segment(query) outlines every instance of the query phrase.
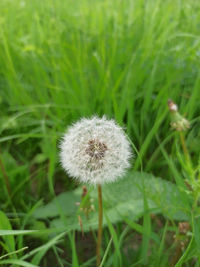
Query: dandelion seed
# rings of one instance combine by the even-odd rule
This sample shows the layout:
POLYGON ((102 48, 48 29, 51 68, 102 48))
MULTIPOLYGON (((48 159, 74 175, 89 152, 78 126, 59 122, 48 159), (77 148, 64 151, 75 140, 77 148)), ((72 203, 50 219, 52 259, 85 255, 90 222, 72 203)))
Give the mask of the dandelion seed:
POLYGON ((60 145, 61 151, 60 153, 61 161, 63 167, 69 175, 75 178, 81 182, 93 184, 101 184, 114 181, 125 174, 126 169, 130 166, 129 161, 132 156, 130 145, 128 140, 122 128, 116 124, 113 120, 108 120, 105 116, 101 118, 95 117, 88 119, 84 118, 74 124, 75 125, 70 126, 63 138, 60 145))

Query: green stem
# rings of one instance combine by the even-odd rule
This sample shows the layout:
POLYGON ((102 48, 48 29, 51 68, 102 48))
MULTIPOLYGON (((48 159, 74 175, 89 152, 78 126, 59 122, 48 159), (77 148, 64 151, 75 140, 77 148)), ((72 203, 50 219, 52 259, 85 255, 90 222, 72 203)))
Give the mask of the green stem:
POLYGON ((102 198, 102 190, 101 185, 98 185, 98 212, 99 218, 98 223, 99 223, 98 227, 98 231, 97 248, 96 252, 97 254, 97 259, 96 266, 99 267, 101 262, 101 251, 102 235, 102 231, 103 215, 102 198))
POLYGON ((182 132, 180 132, 180 137, 181 143, 183 150, 185 156, 187 161, 190 163, 190 156, 186 146, 184 137, 182 132))
POLYGON ((3 163, 1 159, 1 156, 0 159, 0 167, 2 174, 2 176, 4 180, 6 187, 8 195, 10 196, 11 192, 10 187, 9 179, 7 174, 3 163))

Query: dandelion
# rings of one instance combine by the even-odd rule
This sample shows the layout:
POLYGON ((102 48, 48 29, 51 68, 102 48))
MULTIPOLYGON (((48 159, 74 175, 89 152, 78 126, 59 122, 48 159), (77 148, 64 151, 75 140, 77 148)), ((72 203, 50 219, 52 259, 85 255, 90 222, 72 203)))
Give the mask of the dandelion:
POLYGON ((190 163, 190 158, 189 153, 186 146, 185 141, 184 134, 183 136, 183 131, 184 131, 188 130, 191 126, 190 127, 190 122, 185 118, 178 112, 178 107, 170 98, 168 101, 168 105, 171 115, 171 122, 170 124, 172 128, 173 129, 180 133, 180 138, 182 146, 186 158, 190 163))
POLYGON ((102 184, 115 181, 118 178, 123 176, 126 170, 130 166, 129 161, 131 157, 131 151, 129 142, 122 128, 117 125, 113 120, 108 120, 105 118, 92 117, 91 119, 82 119, 70 127, 64 136, 60 144, 61 152, 60 154, 61 158, 61 162, 63 167, 69 175, 84 183, 97 184, 102 184))
POLYGON ((122 128, 116 124, 113 120, 108 120, 105 116, 101 118, 95 117, 88 119, 84 118, 77 122, 68 129, 61 142, 60 146, 61 150, 60 154, 62 166, 69 175, 81 182, 98 185, 98 204, 99 220, 97 244, 97 267, 100 266, 101 259, 100 254, 102 235, 103 212, 102 201, 102 192, 101 185, 105 183, 112 182, 121 177, 125 174, 125 172, 130 165, 129 161, 132 155, 131 153, 130 144, 122 128))
POLYGON ((178 107, 173 101, 169 99, 168 102, 168 106, 171 113, 171 124, 170 122, 172 129, 173 129, 179 132, 184 131, 185 131, 190 128, 190 122, 181 115, 178 111, 178 107))

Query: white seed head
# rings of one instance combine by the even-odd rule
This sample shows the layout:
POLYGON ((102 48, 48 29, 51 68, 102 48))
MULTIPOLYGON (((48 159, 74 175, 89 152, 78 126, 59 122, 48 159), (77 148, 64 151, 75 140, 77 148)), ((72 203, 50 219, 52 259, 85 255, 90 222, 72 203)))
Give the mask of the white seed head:
POLYGON ((129 161, 132 156, 130 144, 122 128, 116 124, 113 120, 108 120, 105 116, 101 118, 95 117, 88 119, 84 118, 69 127, 62 139, 60 145, 61 150, 60 154, 61 160, 61 164, 68 174, 81 182, 93 184, 101 184, 114 181, 118 178, 123 176, 126 170, 130 165, 129 161))

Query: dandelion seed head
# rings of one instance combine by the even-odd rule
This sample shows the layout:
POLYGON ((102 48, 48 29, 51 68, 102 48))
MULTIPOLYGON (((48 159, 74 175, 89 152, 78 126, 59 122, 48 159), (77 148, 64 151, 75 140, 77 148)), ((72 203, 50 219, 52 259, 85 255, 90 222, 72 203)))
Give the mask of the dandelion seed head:
POLYGON ((60 146, 61 151, 60 152, 61 163, 66 172, 71 176, 84 183, 97 184, 101 184, 111 182, 124 175, 126 171, 126 169, 130 167, 129 161, 132 156, 130 144, 122 128, 115 123, 114 120, 108 120, 105 116, 101 118, 95 117, 89 118, 91 119, 84 118, 69 127, 62 139, 60 146))

